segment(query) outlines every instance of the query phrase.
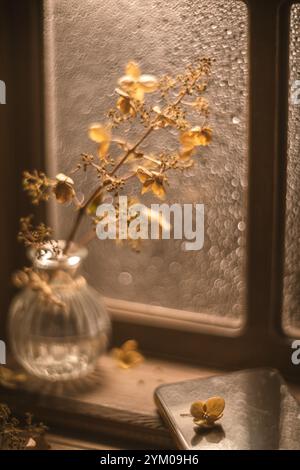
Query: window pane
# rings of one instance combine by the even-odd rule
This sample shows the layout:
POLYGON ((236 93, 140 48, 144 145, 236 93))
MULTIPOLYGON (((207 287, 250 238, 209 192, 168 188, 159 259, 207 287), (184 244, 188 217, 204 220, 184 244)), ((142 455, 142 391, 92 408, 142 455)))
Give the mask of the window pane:
POLYGON ((290 41, 290 88, 289 115, 288 146, 287 183, 286 210, 285 258, 284 288, 283 321, 284 327, 288 330, 294 327, 300 328, 300 207, 299 203, 300 197, 300 91, 300 4, 292 6, 291 12, 290 41))
MULTIPOLYGON (((237 320, 242 319, 245 309, 244 297, 245 285, 244 275, 247 177, 247 116, 248 70, 247 43, 248 13, 244 3, 233 0, 168 0, 86 0, 48 0, 45 9, 48 153, 49 169, 69 172, 81 151, 94 151, 87 137, 86 130, 90 122, 101 120, 114 101, 113 90, 117 79, 123 71, 124 66, 130 59, 139 62, 146 73, 163 74, 177 74, 196 59, 204 56, 214 58, 212 83, 209 87, 208 96, 212 110, 210 122, 214 132, 214 138, 210 147, 201 152, 195 167, 171 178, 167 202, 205 203, 205 245, 201 251, 184 252, 180 240, 151 241, 143 243, 141 253, 136 254, 127 247, 116 246, 113 242, 94 240, 90 246, 90 257, 85 265, 90 281, 107 296, 118 299, 206 314, 237 320)), ((69 229, 71 217, 69 211, 67 216, 56 213, 56 222, 62 238, 69 229)), ((89 193, 89 183, 82 182, 82 193, 89 193)), ((163 147, 165 142, 163 137, 156 145, 163 147)))

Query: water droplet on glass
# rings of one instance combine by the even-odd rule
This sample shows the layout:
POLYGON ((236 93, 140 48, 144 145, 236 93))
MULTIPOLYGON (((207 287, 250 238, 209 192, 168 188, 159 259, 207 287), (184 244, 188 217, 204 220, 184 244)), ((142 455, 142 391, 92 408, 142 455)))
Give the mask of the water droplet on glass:
POLYGON ((119 274, 118 279, 119 283, 126 286, 131 284, 132 282, 132 275, 130 273, 126 272, 123 272, 119 274))
POLYGON ((246 225, 244 221, 242 221, 238 223, 238 227, 239 231, 244 231, 246 227, 246 225))

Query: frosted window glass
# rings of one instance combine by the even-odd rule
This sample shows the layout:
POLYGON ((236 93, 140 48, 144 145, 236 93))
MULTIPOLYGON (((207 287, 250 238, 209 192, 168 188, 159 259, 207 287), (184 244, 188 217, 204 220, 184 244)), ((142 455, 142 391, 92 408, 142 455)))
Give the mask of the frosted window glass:
POLYGON ((287 183, 286 208, 285 260, 284 285, 283 322, 285 328, 296 327, 300 329, 300 202, 300 97, 300 5, 293 5, 291 10, 290 49, 290 90, 289 113, 288 146, 287 183))
MULTIPOLYGON (((240 320, 245 312, 245 246, 247 171, 248 15, 245 3, 234 0, 86 0, 50 0, 45 2, 45 28, 47 103, 47 129, 49 169, 54 173, 57 169, 68 172, 81 152, 95 150, 87 138, 86 130, 90 122, 101 120, 104 113, 114 101, 113 93, 114 85, 129 60, 140 62, 143 71, 156 74, 176 74, 196 58, 206 56, 215 59, 212 82, 208 94, 212 110, 210 121, 214 131, 213 143, 203 154, 194 168, 181 175, 173 177, 168 194, 168 201, 185 203, 196 202, 205 204, 205 248, 198 252, 183 252, 180 241, 146 241, 140 254, 133 253, 129 248, 115 246, 114 242, 94 240, 90 246, 90 256, 85 266, 90 281, 105 295, 114 298, 240 320)), ((65 236, 70 224, 71 214, 54 213, 61 237, 65 236)), ((83 180, 82 191, 89 193, 89 184, 83 180)))

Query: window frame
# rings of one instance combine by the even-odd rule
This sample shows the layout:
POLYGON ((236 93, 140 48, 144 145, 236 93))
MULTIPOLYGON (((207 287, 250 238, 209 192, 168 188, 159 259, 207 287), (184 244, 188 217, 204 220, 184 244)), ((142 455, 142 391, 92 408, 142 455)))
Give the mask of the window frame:
MULTIPOLYGON (((162 315, 154 308, 126 302, 107 300, 107 304, 113 320, 113 343, 121 343, 125 338, 134 337, 140 344, 142 349, 152 355, 180 359, 215 367, 231 368, 265 366, 276 367, 287 376, 299 378, 299 368, 291 363, 291 337, 284 335, 281 320, 283 285, 287 144, 289 75, 289 39, 290 7, 300 0, 234 0, 244 2, 248 6, 249 24, 249 49, 248 178, 247 257, 246 262, 247 312, 245 321, 239 325, 217 324, 213 317, 202 323, 200 317, 197 322, 184 320, 180 312, 172 310, 174 315, 162 315)), ((23 159, 15 166, 15 171, 20 171, 20 167, 46 167, 41 155, 45 155, 45 119, 38 119, 44 114, 43 63, 43 2, 36 0, 28 0, 22 14, 16 7, 9 12, 16 25, 16 18, 23 18, 22 31, 32 32, 27 35, 20 35, 18 53, 21 58, 21 44, 25 40, 32 63, 20 63, 19 72, 25 71, 34 92, 30 99, 29 112, 35 119, 33 123, 28 119, 25 128, 31 131, 32 141, 23 159)), ((16 145, 16 155, 23 151, 21 140, 16 145)), ((22 203, 16 209, 16 219, 21 215, 22 203)), ((10 122, 10 139, 14 139, 14 133, 10 122)), ((25 120, 24 116, 17 116, 19 124, 25 120)), ((14 242, 10 242, 10 252, 15 250, 14 242)), ((16 86, 17 78, 11 78, 11 84, 16 86)), ((20 103, 15 103, 16 109, 20 109, 20 103)), ((6 269, 5 277, 8 283, 8 273, 6 269)), ((16 188, 15 175, 12 183, 16 188)), ((3 1, 8 5, 13 2, 3 1)))

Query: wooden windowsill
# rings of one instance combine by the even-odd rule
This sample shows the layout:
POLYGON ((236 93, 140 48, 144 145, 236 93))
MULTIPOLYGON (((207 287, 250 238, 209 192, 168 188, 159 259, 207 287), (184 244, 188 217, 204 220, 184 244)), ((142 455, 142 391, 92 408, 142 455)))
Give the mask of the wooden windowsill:
MULTIPOLYGON (((120 369, 112 358, 106 356, 101 358, 98 371, 86 382, 66 387, 50 385, 43 388, 41 393, 36 391, 37 383, 28 382, 26 389, 10 390, 0 389, 0 400, 7 403, 19 414, 28 411, 32 412, 38 420, 44 422, 55 436, 49 436, 53 448, 96 448, 100 449, 127 448, 143 449, 160 448, 176 448, 169 433, 158 414, 153 399, 153 394, 156 387, 164 383, 169 383, 213 375, 224 372, 190 365, 153 359, 147 359, 142 365, 126 370, 120 369)), ((292 387, 292 392, 300 398, 300 387, 292 387)))

